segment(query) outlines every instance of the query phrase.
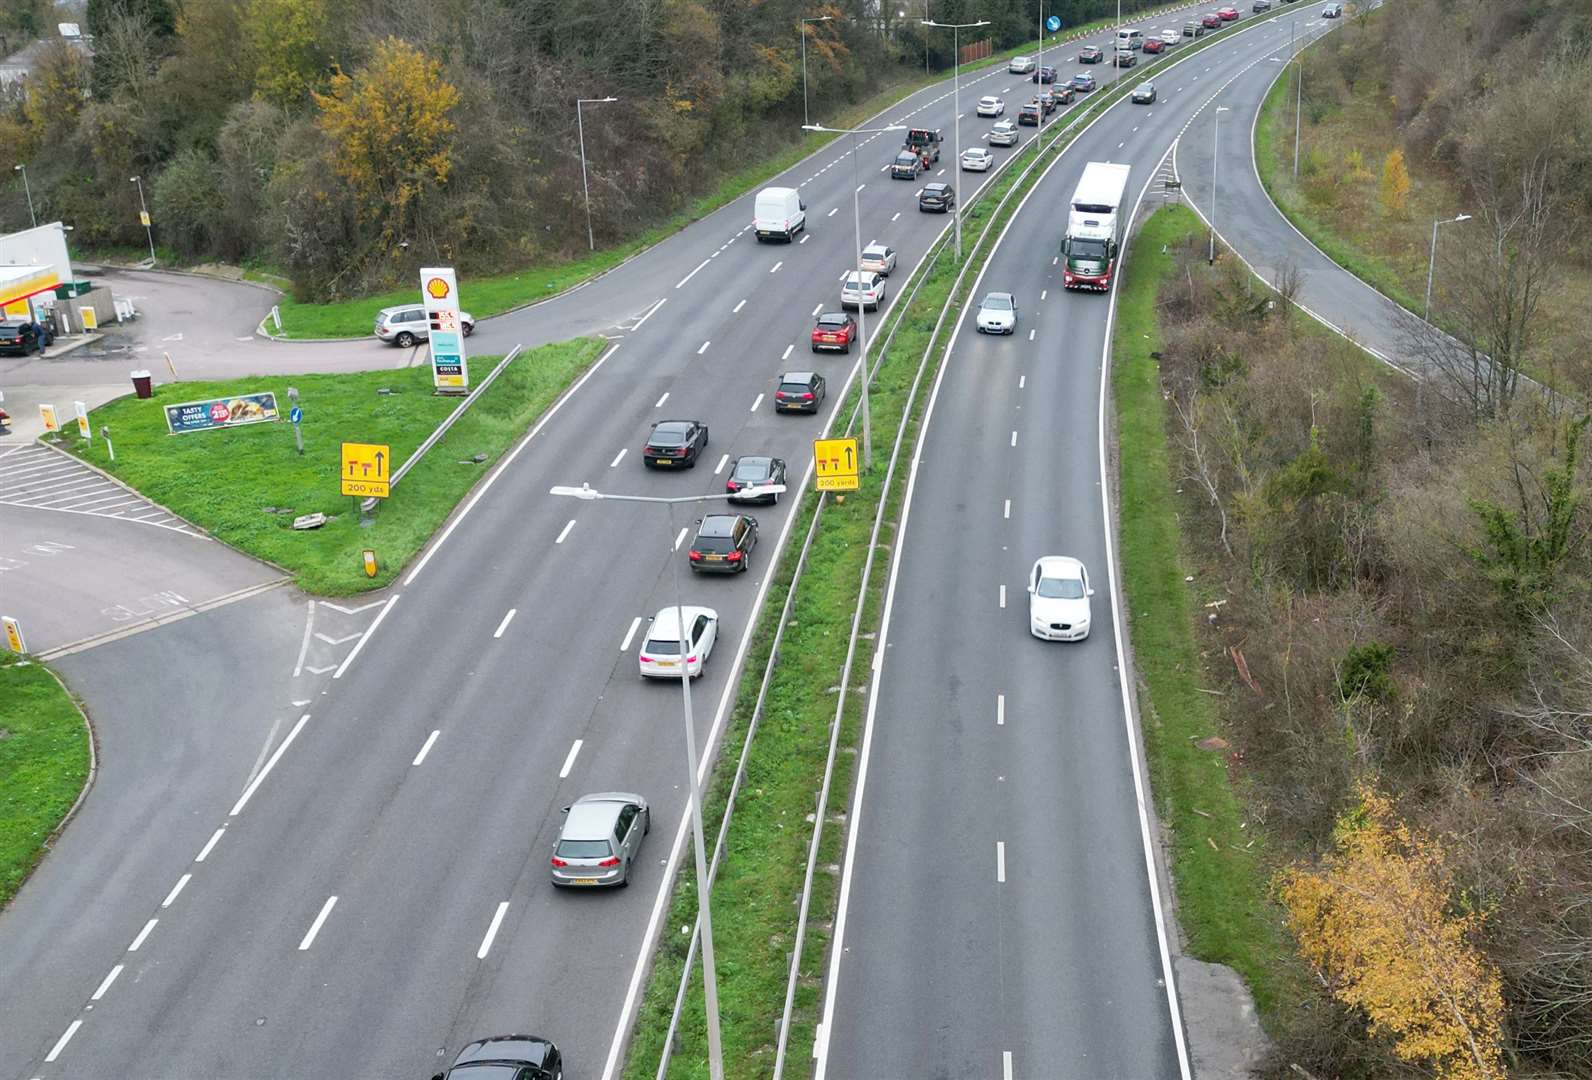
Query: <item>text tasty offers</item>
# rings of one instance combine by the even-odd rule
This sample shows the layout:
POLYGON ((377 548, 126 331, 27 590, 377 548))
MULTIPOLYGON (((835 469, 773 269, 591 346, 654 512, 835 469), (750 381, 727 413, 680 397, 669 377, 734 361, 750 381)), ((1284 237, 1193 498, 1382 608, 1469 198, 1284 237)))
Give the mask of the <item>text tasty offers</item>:
POLYGON ((433 370, 434 385, 437 390, 454 392, 468 390, 468 374, 455 271, 449 267, 420 269, 423 302, 429 323, 429 345, 433 370))
POLYGON ((163 406, 170 433, 177 434, 280 420, 274 392, 237 395, 230 398, 196 401, 163 406))

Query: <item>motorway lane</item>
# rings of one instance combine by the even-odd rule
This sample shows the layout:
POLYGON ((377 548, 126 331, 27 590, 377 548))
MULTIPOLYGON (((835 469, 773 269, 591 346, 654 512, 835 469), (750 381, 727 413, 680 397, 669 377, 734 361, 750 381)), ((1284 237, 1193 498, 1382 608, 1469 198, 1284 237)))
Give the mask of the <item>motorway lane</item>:
POLYGON ((1162 100, 1152 107, 1119 106, 1089 129, 1039 183, 994 254, 975 292, 1014 290, 1023 316, 1014 338, 985 339, 965 321, 939 385, 913 487, 886 630, 886 661, 876 682, 836 952, 832 956, 821 1075, 843 1078, 896 1074, 997 1075, 1025 1076, 1146 1078, 1179 1076, 1183 1050, 1169 1005, 1134 775, 1137 752, 1126 722, 1103 511, 1099 408, 1108 298, 1062 291, 1055 264, 1068 198, 1087 160, 1125 160, 1133 166, 1128 198, 1137 199, 1186 119, 1217 83, 1270 48, 1277 32, 1262 25, 1157 78, 1162 100), (1035 557, 1068 553, 1085 560, 1095 589, 1091 638, 1079 644, 1043 643, 1028 634, 1026 578, 1035 557), (954 531, 963 541, 945 546, 937 538, 954 531))
MULTIPOLYGON (((551 837, 550 810, 584 789, 635 786, 657 801, 663 832, 648 850, 657 858, 683 805, 668 689, 640 686, 615 646, 632 619, 673 599, 652 523, 612 508, 549 503, 550 483, 607 478, 612 455, 628 449, 614 487, 660 493, 709 489, 707 475, 641 478, 635 456, 649 418, 692 414, 712 421, 716 453, 774 450, 801 472, 818 423, 749 411, 781 367, 809 367, 810 357, 774 360, 779 340, 805 349, 809 300, 830 307, 853 240, 844 226, 791 248, 728 246, 682 286, 562 410, 427 570, 357 663, 309 707, 312 718, 214 854, 131 960, 127 981, 107 995, 52 1074, 257 1075, 261 1063, 302 1072, 336 1057, 407 1069, 510 1015, 557 1035, 583 1064, 602 1058, 640 942, 648 898, 550 898, 540 874, 551 837), (410 760, 428 732, 446 726, 444 741, 464 764, 457 773, 410 774, 410 760), (523 615, 502 641, 489 636, 508 606, 541 613, 551 637, 526 637, 527 656, 505 643, 534 621, 523 615), (480 934, 500 897, 511 907, 485 965, 472 963, 480 934), (295 946, 329 895, 341 897, 309 951, 295 946), (553 537, 573 515, 582 553, 559 561, 553 537), (592 743, 565 784, 555 774, 575 736, 592 743), (523 971, 565 973, 554 993, 524 978, 523 971), (751 301, 741 315, 723 314, 742 287, 751 301), (536 655, 555 657, 557 667, 538 680, 536 655), (501 980, 496 965, 512 955, 517 967, 501 980), (652 404, 665 390, 672 395, 667 414, 652 404), (554 918, 528 918, 551 901, 554 918)), ((191 858, 193 834, 140 848, 126 869, 141 889, 99 889, 90 916, 111 930, 48 971, 24 968, 34 982, 49 982, 49 1013, 8 1044, 3 1067, 36 1074, 71 1014, 59 1003, 90 994, 83 972, 108 968, 191 858)), ((730 661, 752 607, 753 582, 711 582, 729 636, 704 685, 698 716, 705 749, 730 661)), ((906 238, 880 233, 911 259, 947 221, 916 216, 909 184, 866 188, 870 228, 902 213, 906 238)), ((208 826, 221 819, 236 789, 180 793, 174 805, 208 826)), ((772 545, 788 510, 758 512, 772 545)), ((845 359, 815 364, 838 377, 845 359)), ((79 897, 60 894, 63 911, 79 897)))

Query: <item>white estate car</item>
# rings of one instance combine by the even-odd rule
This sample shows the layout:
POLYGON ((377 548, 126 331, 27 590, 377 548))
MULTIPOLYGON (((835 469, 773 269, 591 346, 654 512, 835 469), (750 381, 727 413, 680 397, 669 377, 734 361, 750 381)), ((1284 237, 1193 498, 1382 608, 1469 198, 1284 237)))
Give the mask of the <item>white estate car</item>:
POLYGON ((1091 607, 1089 598, 1094 592, 1089 585, 1086 571, 1080 560, 1067 556, 1045 556, 1036 561, 1030 573, 1027 587, 1030 595, 1030 630, 1034 636, 1047 640, 1078 641, 1088 637, 1090 630, 1091 607))
POLYGON ((1029 74, 1034 70, 1036 62, 1034 58, 1029 56, 1016 56, 1009 61, 1008 71, 1012 74, 1029 74))
POLYGON ((842 285, 841 294, 841 307, 862 307, 877 310, 884 300, 886 293, 886 285, 882 275, 872 271, 854 271, 848 271, 842 285))
POLYGON ((642 677, 658 677, 679 678, 684 663, 692 677, 698 677, 716 642, 718 623, 717 611, 709 608, 689 605, 681 608, 671 606, 660 610, 653 618, 639 654, 639 670, 642 677), (690 632, 683 649, 679 613, 683 610, 685 623, 690 632))
POLYGON ((979 333, 1011 334, 1015 332, 1017 320, 1017 308, 1013 295, 1007 292, 990 292, 985 297, 977 310, 976 328, 979 333))
POLYGON ((1012 146, 1018 144, 1020 137, 1018 126, 1010 120, 1002 120, 994 124, 986 136, 987 141, 992 145, 1012 146))
POLYGON ((960 164, 963 171, 988 171, 993 161, 993 155, 987 150, 983 148, 971 148, 962 152, 960 164))
POLYGON ((995 96, 983 96, 978 100, 976 108, 977 115, 981 117, 997 117, 1003 114, 1005 108, 1003 99, 995 96))

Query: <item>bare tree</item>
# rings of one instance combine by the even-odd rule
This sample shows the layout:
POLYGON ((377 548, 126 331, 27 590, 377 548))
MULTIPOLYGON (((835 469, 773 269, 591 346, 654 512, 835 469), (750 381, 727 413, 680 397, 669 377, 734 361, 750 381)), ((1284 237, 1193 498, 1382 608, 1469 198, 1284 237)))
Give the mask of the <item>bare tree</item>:
POLYGON ((1182 478, 1199 486, 1219 516, 1220 528, 1219 539, 1229 559, 1235 556, 1228 538, 1228 514, 1222 500, 1219 467, 1202 438, 1202 429, 1205 410, 1202 397, 1197 390, 1190 388, 1185 397, 1173 392, 1170 397, 1184 433, 1180 441, 1189 469, 1182 478))

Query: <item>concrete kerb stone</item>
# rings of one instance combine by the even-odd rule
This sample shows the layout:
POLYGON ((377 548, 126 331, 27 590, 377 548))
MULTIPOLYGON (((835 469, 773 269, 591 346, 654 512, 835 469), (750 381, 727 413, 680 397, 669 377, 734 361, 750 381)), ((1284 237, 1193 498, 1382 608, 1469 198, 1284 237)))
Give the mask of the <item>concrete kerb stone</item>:
POLYGON ((88 739, 89 761, 88 774, 73 804, 44 840, 40 862, 47 856, 60 836, 84 803, 97 778, 97 735, 83 705, 69 689, 54 670, 44 663, 38 663, 56 681, 82 719, 88 739))

